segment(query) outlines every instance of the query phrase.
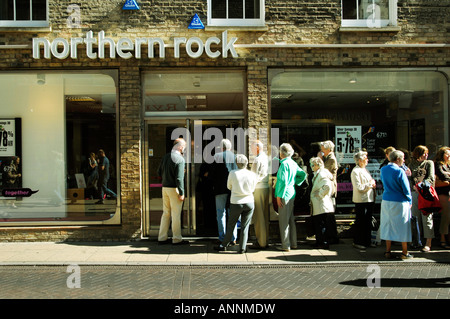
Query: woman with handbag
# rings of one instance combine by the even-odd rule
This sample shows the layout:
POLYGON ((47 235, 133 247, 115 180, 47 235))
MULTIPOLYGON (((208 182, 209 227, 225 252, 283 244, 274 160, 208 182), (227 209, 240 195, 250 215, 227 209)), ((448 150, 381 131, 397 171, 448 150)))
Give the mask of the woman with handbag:
POLYGON ((364 249, 371 245, 371 240, 372 218, 375 199, 375 193, 376 183, 366 168, 368 161, 367 152, 359 151, 353 155, 356 164, 351 173, 351 178, 353 189, 353 195, 352 199, 355 204, 355 215, 356 213, 354 232, 355 233, 353 245, 355 248, 364 249))
POLYGON ((422 248, 422 252, 429 252, 431 249, 431 244, 434 237, 433 214, 424 215, 418 208, 419 194, 418 190, 416 186, 418 183, 427 182, 434 187, 435 181, 435 173, 433 161, 427 159, 428 157, 429 151, 427 147, 420 145, 413 150, 411 162, 409 164, 409 168, 411 171, 411 176, 409 176, 410 186, 412 194, 412 207, 411 209, 412 217, 411 221, 412 225, 412 247, 415 248, 422 246, 421 239, 421 233, 426 240, 425 246, 422 248))
POLYGON ((449 201, 450 181, 450 147, 445 147, 440 148, 437 153, 435 159, 435 172, 436 176, 435 187, 437 193, 442 207, 440 225, 440 246, 445 249, 450 249, 450 247, 446 240, 450 240, 449 235, 450 213, 449 201))

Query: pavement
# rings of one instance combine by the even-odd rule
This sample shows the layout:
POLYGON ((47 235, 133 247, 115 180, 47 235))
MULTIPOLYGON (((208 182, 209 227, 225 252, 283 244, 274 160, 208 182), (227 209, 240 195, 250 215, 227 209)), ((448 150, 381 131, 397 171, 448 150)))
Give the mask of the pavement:
MULTIPOLYGON (((133 300, 132 306, 150 309, 157 309, 158 313, 170 318, 177 314, 186 314, 204 309, 203 313, 196 316, 217 318, 219 314, 236 316, 238 311, 260 311, 257 307, 276 306, 274 316, 279 318, 313 305, 322 307, 321 313, 328 310, 331 316, 337 307, 352 309, 361 299, 380 300, 381 304, 372 304, 370 311, 386 311, 386 299, 427 299, 427 307, 444 307, 444 303, 430 304, 430 300, 441 301, 450 299, 450 251, 436 247, 426 254, 412 249, 414 258, 410 260, 384 258, 384 245, 364 250, 353 248, 351 239, 342 239, 339 244, 331 245, 330 249, 316 249, 311 247, 312 239, 299 242, 298 248, 288 252, 278 251, 274 245, 265 250, 248 249, 246 253, 240 255, 236 251, 218 252, 213 249, 216 244, 213 238, 188 238, 189 245, 175 246, 171 244, 160 245, 154 240, 145 239, 129 242, 0 242, 0 304, 31 312, 40 307, 51 309, 63 300, 96 302, 89 309, 89 313, 94 309, 104 316, 106 309, 116 316, 118 300, 133 300), (323 300, 339 299, 338 303, 323 304, 323 300), (104 302, 114 298, 113 304, 104 302)), ((63 302, 72 313, 78 311, 85 315, 85 304, 63 302)), ((393 244, 392 251, 397 258, 401 252, 401 245, 393 244)), ((410 311, 413 316, 416 307, 403 307, 402 312, 410 311)), ((240 312, 248 318, 252 314, 240 312)))
POLYGON ((307 264, 311 265, 353 263, 450 263, 450 250, 446 250, 439 247, 432 247, 431 251, 426 253, 414 249, 409 251, 415 258, 408 260, 401 260, 399 257, 401 253, 401 246, 394 243, 392 249, 394 258, 388 260, 384 256, 384 244, 364 250, 357 249, 352 246, 352 240, 347 238, 341 239, 339 244, 331 245, 329 249, 318 249, 310 247, 313 241, 305 240, 299 242, 298 249, 292 249, 288 252, 279 251, 274 244, 265 250, 253 250, 250 243, 245 254, 239 254, 235 251, 218 252, 214 250, 215 240, 211 238, 187 237, 189 245, 176 246, 171 244, 160 245, 154 240, 145 239, 131 242, 0 242, 0 266, 13 265, 66 265, 70 264, 85 265, 187 265, 191 266, 202 265, 245 265, 249 266, 262 265, 286 265, 307 264))

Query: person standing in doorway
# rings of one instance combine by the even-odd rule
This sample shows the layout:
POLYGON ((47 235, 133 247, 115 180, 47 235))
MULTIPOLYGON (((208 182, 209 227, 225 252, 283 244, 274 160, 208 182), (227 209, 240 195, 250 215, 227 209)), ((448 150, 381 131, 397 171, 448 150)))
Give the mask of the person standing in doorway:
POLYGON ((99 177, 98 182, 98 186, 100 198, 98 202, 95 203, 97 204, 101 204, 105 203, 103 202, 105 195, 108 195, 115 199, 117 199, 117 195, 111 190, 108 187, 108 182, 110 175, 109 171, 110 169, 110 163, 108 158, 107 158, 103 149, 98 150, 98 158, 99 162, 98 167, 98 171, 99 177))
POLYGON ((170 225, 172 224, 172 245, 178 245, 189 244, 189 241, 182 239, 181 228, 181 215, 183 202, 185 198, 184 185, 185 161, 183 154, 186 147, 186 140, 179 138, 174 141, 174 145, 171 152, 166 154, 163 158, 158 170, 158 175, 162 177, 162 191, 163 207, 158 238, 158 244, 166 244, 170 242, 168 238, 168 233, 170 225))
POLYGON ((254 249, 266 249, 268 244, 269 226, 269 196, 270 194, 268 168, 269 170, 269 161, 268 157, 264 151, 262 142, 258 140, 253 142, 251 146, 252 153, 256 156, 252 165, 251 171, 256 174, 258 183, 257 183, 254 194, 254 202, 255 206, 253 216, 253 221, 257 243, 251 247, 254 249))
MULTIPOLYGON (((227 139, 223 139, 221 142, 221 148, 222 152, 216 153, 214 156, 214 163, 211 168, 211 176, 213 181, 213 185, 215 198, 217 223, 218 225, 218 236, 219 242, 222 242, 226 233, 227 218, 229 211, 230 195, 230 191, 227 187, 227 183, 229 172, 237 169, 235 155, 231 150, 231 141, 227 139)), ((237 234, 237 226, 234 227, 231 245, 236 244, 237 234)))

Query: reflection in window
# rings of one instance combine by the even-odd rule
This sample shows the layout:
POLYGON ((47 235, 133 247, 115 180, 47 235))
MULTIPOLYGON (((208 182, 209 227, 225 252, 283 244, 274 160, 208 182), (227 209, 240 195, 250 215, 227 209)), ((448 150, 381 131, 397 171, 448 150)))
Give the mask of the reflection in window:
MULTIPOLYGON (((346 144, 344 139, 336 140, 337 130, 343 128, 357 133, 349 133, 351 138, 355 134, 357 139, 349 140, 356 143, 367 151, 369 156, 369 167, 372 177, 379 178, 379 168, 385 157, 383 150, 389 146, 409 152, 419 145, 426 145, 430 152, 429 158, 433 159, 436 151, 439 147, 448 144, 448 107, 445 103, 448 92, 446 78, 439 72, 412 71, 408 72, 392 71, 387 72, 363 71, 352 72, 314 71, 296 72, 292 71, 275 76, 271 84, 271 105, 272 127, 279 129, 280 143, 290 142, 300 157, 299 161, 308 169, 308 161, 320 151, 319 141, 332 140, 336 146, 335 150, 339 165, 337 206, 340 213, 348 213, 353 206, 350 177, 351 170, 354 166, 350 144, 346 144)), ((296 211, 299 215, 308 212, 308 202, 298 204, 296 211)), ((381 200, 382 189, 379 187, 377 199, 381 200)))
POLYGON ((389 25, 396 25, 396 3, 391 0, 342 0, 342 26, 377 27, 381 27, 389 25))
POLYGON ((48 26, 47 9, 48 7, 47 0, 2 0, 0 3, 0 27, 39 27, 48 26))
MULTIPOLYGON (((102 148, 109 160, 109 170, 102 175, 110 175, 106 186, 117 195, 116 118, 116 89, 114 80, 108 75, 91 73, 0 73, 0 93, 2 97, 0 119, 14 119, 16 127, 6 126, 16 138, 14 148, 0 148, 0 159, 3 163, 9 163, 14 156, 20 157, 19 170, 21 174, 20 183, 16 188, 32 190, 30 196, 20 196, 2 197, 5 206, 0 208, 0 222, 53 222, 75 222, 80 223, 110 219, 115 213, 118 202, 113 193, 106 192, 106 196, 101 195, 101 163, 107 163, 99 153, 102 148)), ((0 188, 5 188, 6 178, 2 175, 0 188)))
POLYGON ((208 25, 215 26, 264 26, 264 0, 208 0, 208 25))

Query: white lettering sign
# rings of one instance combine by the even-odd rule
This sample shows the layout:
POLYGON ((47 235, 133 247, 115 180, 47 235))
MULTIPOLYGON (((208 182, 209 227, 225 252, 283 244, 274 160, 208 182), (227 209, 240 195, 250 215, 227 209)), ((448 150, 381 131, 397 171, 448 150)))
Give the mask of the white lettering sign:
MULTIPOLYGON (((105 32, 101 30, 95 38, 92 31, 88 31, 85 38, 76 37, 69 40, 62 38, 56 38, 52 41, 45 38, 33 38, 33 42, 32 46, 34 59, 40 59, 43 49, 43 57, 50 60, 52 56, 58 59, 65 59, 70 56, 73 59, 78 59, 78 47, 84 44, 87 57, 91 59, 105 59, 105 52, 109 58, 114 59, 118 56, 124 59, 128 59, 134 57, 140 60, 142 46, 147 46, 148 52, 148 58, 154 58, 154 49, 155 43, 159 48, 159 58, 165 58, 165 49, 167 46, 163 39, 159 38, 137 38, 133 40, 129 38, 120 38, 117 42, 113 39, 105 36, 105 32), (97 46, 97 50, 94 50, 94 46, 97 46)), ((173 41, 174 53, 174 58, 180 58, 181 54, 181 46, 183 45, 188 56, 192 58, 200 58, 206 51, 206 55, 211 58, 217 58, 221 56, 226 59, 229 54, 234 58, 238 57, 234 45, 237 40, 236 36, 228 39, 227 31, 223 31, 221 40, 217 37, 210 37, 204 43, 202 39, 194 37, 188 39, 184 37, 175 37, 173 41), (212 50, 211 45, 222 45, 222 51, 218 50, 212 50)))

